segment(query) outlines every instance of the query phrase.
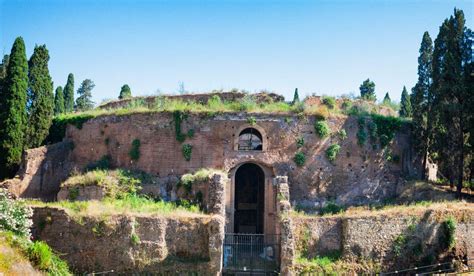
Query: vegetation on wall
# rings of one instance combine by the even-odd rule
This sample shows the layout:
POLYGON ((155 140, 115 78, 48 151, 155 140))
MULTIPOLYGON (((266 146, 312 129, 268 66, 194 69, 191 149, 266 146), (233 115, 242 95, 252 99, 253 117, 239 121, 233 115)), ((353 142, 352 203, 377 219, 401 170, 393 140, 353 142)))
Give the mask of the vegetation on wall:
POLYGON ((173 117, 174 121, 175 129, 176 140, 180 142, 181 143, 185 141, 186 137, 186 135, 182 133, 181 125, 183 121, 187 119, 188 115, 181 111, 177 110, 173 112, 173 117))
POLYGON ((323 138, 327 137, 330 133, 330 129, 326 121, 322 120, 317 120, 314 125, 315 131, 317 135, 321 138, 323 138))
POLYGON ((190 161, 191 159, 192 151, 192 147, 193 149, 192 145, 188 144, 184 144, 182 147, 182 151, 183 157, 184 157, 186 161, 190 161))
POLYGON ((129 153, 130 158, 135 161, 139 159, 140 157, 140 150, 141 142, 139 139, 135 139, 132 141, 132 145, 130 150, 129 153))
POLYGON ((445 235, 445 239, 444 239, 446 246, 447 249, 450 250, 454 248, 456 244, 455 236, 456 226, 456 221, 454 217, 450 216, 443 222, 443 226, 445 235))
POLYGON ((50 127, 48 136, 46 139, 46 144, 61 142, 65 136, 66 130, 67 125, 69 124, 74 126, 78 129, 82 129, 83 124, 90 119, 94 118, 94 115, 86 113, 82 113, 76 114, 70 113, 68 114, 62 114, 53 118, 51 127, 50 127))
POLYGON ((306 155, 302 152, 297 152, 294 157, 293 159, 297 166, 301 166, 300 167, 304 165, 306 161, 306 155))
POLYGON ((256 118, 253 116, 251 116, 247 118, 247 123, 251 125, 255 125, 256 123, 256 118))
POLYGON ((304 142, 305 142, 303 137, 298 137, 296 141, 297 148, 300 148, 304 146, 304 142))
POLYGON ((338 154, 340 150, 340 146, 337 144, 332 144, 331 147, 330 145, 326 151, 326 155, 328 159, 330 162, 334 162, 336 160, 337 154, 338 154))
POLYGON ((336 101, 334 97, 330 96, 323 96, 322 101, 322 103, 328 107, 330 109, 334 109, 336 106, 336 101))

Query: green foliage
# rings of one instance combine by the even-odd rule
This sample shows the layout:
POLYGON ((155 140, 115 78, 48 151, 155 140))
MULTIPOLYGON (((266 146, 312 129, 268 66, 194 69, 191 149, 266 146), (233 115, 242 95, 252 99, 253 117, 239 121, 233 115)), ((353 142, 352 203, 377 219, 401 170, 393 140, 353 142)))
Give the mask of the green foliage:
POLYGON ((190 138, 194 137, 195 130, 193 129, 189 129, 187 132, 187 137, 190 138))
POLYGON ((336 262, 340 260, 341 256, 342 255, 340 251, 333 251, 323 256, 317 256, 314 258, 310 259, 300 256, 296 258, 296 264, 303 266, 303 270, 299 272, 305 275, 307 274, 310 275, 337 275, 342 273, 342 271, 338 271, 336 267, 336 262))
POLYGON ((330 133, 330 129, 326 121, 325 121, 320 120, 316 121, 314 125, 315 131, 320 138, 324 138, 328 136, 330 133))
POLYGON ((332 201, 330 201, 322 207, 319 211, 319 214, 322 215, 328 215, 341 213, 345 211, 345 208, 339 205, 332 201))
POLYGON ((304 139, 303 137, 299 137, 296 142, 297 148, 300 148, 304 146, 304 139))
POLYGON ((0 189, 0 230, 5 231, 10 231, 18 235, 25 237, 30 237, 30 229, 32 225, 31 217, 33 213, 32 209, 26 205, 24 201, 20 199, 15 201, 8 192, 4 189, 0 189))
POLYGON ((64 102, 65 112, 68 113, 74 111, 74 75, 70 72, 67 79, 67 82, 64 88, 64 102))
POLYGON ((187 119, 188 115, 187 114, 182 112, 182 111, 177 110, 173 112, 173 116, 175 125, 175 130, 176 140, 180 142, 181 143, 185 141, 186 137, 186 135, 182 133, 181 126, 182 122, 187 119))
POLYGON ((82 125, 89 120, 95 116, 85 113, 80 114, 62 114, 53 118, 52 124, 50 128, 48 137, 46 139, 46 143, 56 143, 62 141, 65 136, 66 129, 67 125, 74 125, 77 129, 82 129, 82 125))
POLYGON ((292 105, 294 105, 300 102, 298 90, 298 88, 295 88, 294 95, 292 102, 292 105))
POLYGON ((342 107, 343 110, 347 111, 351 109, 352 107, 352 101, 348 100, 350 99, 345 99, 342 103, 341 107, 342 107))
POLYGON ((322 101, 322 103, 328 107, 330 109, 334 109, 336 105, 336 101, 334 97, 328 96, 323 96, 322 101))
POLYGON ((361 98, 370 101, 374 101, 376 100, 375 89, 375 83, 369 79, 367 79, 361 84, 359 88, 360 90, 361 98))
POLYGON ((220 171, 211 169, 207 169, 203 168, 204 169, 199 169, 199 170, 192 174, 186 174, 182 175, 182 176, 179 183, 178 184, 184 188, 186 192, 190 193, 192 191, 192 187, 194 183, 204 181, 208 181, 212 175, 218 173, 223 173, 220 171))
POLYGON ((405 246, 407 244, 407 240, 406 236, 402 233, 397 236, 396 237, 393 242, 393 251, 396 256, 400 256, 402 252, 402 250, 405 246))
POLYGON ((339 130, 337 134, 338 134, 338 135, 341 140, 345 140, 347 138, 347 134, 345 129, 340 129, 342 130, 339 130))
POLYGON ((182 147, 182 153, 186 161, 190 161, 191 160, 192 150, 192 145, 188 144, 184 144, 182 147))
POLYGON ((58 86, 56 89, 55 93, 54 104, 54 115, 58 115, 64 113, 65 113, 65 107, 63 90, 61 86, 58 86))
POLYGON ((68 192, 68 199, 72 201, 76 200, 78 198, 79 194, 79 187, 72 187, 74 188, 70 188, 68 192))
POLYGON ((365 117, 363 116, 359 116, 358 121, 358 130, 357 134, 358 144, 362 147, 365 143, 367 139, 367 134, 365 130, 365 117))
POLYGON ((132 141, 132 145, 130 150, 129 153, 130 158, 135 161, 139 159, 140 157, 140 149, 141 143, 139 139, 135 139, 132 141))
POLYGON ((337 144, 332 144, 331 147, 330 145, 326 151, 326 155, 328 159, 330 162, 334 162, 336 160, 337 154, 338 154, 340 150, 340 146, 337 144))
POLYGON ((128 84, 124 84, 121 88, 121 90, 118 98, 121 99, 125 99, 130 98, 132 97, 132 93, 130 87, 129 88, 128 84))
POLYGON ((49 275, 73 275, 69 272, 69 268, 66 262, 60 259, 45 242, 41 241, 35 241, 26 249, 28 257, 33 264, 40 270, 45 272, 49 275))
POLYGON ((450 216, 443 222, 444 234, 445 232, 446 249, 450 250, 454 248, 456 244, 455 236, 456 226, 456 221, 454 217, 450 216))
POLYGON ((293 159, 297 166, 301 166, 300 167, 304 165, 306 161, 306 157, 304 153, 302 152, 297 152, 294 157, 294 159, 293 159))
POLYGON ((84 111, 93 109, 94 105, 94 103, 92 100, 92 93, 91 95, 92 90, 95 86, 94 82, 93 81, 89 79, 85 79, 81 84, 78 90, 77 91, 78 97, 76 100, 76 110, 80 111, 84 111))
POLYGON ((386 105, 390 105, 391 103, 392 102, 388 92, 387 91, 382 102, 382 104, 386 105))
POLYGON ((410 99, 410 96, 407 91, 405 86, 404 85, 403 90, 401 96, 400 108, 399 113, 400 117, 411 117, 412 115, 412 107, 410 99))
POLYGON ((252 116, 251 116, 247 118, 247 123, 251 125, 255 125, 256 123, 256 118, 252 116))
POLYGON ((25 50, 24 42, 22 37, 16 38, 12 48, 7 69, 7 74, 4 80, 3 89, 0 99, 0 175, 0 179, 11 175, 15 172, 17 167, 20 163, 25 141, 25 132, 27 124, 27 112, 26 108, 27 104, 28 76, 28 65, 25 50))
POLYGON ((26 147, 33 148, 40 146, 44 141, 51 125, 54 108, 54 99, 52 81, 48 67, 49 53, 45 45, 40 46, 36 46, 28 64, 29 70, 29 84, 28 97, 29 113, 26 137, 26 147))
POLYGON ((130 242, 131 240, 132 245, 138 245, 142 242, 141 241, 139 237, 136 233, 132 233, 130 237, 130 242))
POLYGON ((371 117, 372 121, 376 124, 376 132, 378 136, 381 147, 384 148, 389 145, 395 136, 396 132, 400 130, 403 122, 400 118, 388 116, 384 116, 375 114, 372 114, 371 117))

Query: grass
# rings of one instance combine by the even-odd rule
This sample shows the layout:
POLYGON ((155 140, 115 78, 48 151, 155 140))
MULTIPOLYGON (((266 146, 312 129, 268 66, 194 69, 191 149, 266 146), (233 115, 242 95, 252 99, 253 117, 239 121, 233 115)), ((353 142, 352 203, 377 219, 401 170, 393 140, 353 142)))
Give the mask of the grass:
POLYGON ((65 209, 72 217, 79 218, 87 216, 108 216, 124 214, 136 215, 165 216, 169 217, 176 216, 188 216, 203 215, 197 206, 193 205, 189 206, 181 206, 176 203, 159 200, 155 200, 144 196, 134 195, 128 195, 121 199, 106 198, 100 201, 75 201, 43 202, 31 200, 27 203, 34 207, 52 207, 65 209))
MULTIPOLYGON (((439 211, 442 216, 436 218, 442 220, 444 219, 444 214, 448 211, 456 215, 456 219, 458 220, 470 219, 465 217, 467 213, 472 214, 474 211, 474 204, 462 201, 447 201, 441 202, 420 201, 412 203, 396 205, 392 204, 367 205, 361 206, 349 207, 335 212, 326 212, 322 214, 322 216, 341 217, 354 217, 386 215, 390 215, 411 214, 416 215, 423 214, 427 209, 435 211, 439 211)), ((320 214, 315 215, 313 212, 306 212, 302 210, 294 210, 290 213, 295 217, 305 217, 320 216, 320 214)))
POLYGON ((37 269, 49 275, 72 275, 69 270, 68 264, 64 261, 43 241, 36 241, 32 242, 23 237, 20 237, 10 232, 0 232, 0 245, 11 247, 13 254, 6 256, 4 249, 0 254, 0 273, 4 272, 7 276, 13 265, 12 260, 17 264, 20 262, 28 261, 37 269), (8 256, 9 260, 6 259, 8 256))

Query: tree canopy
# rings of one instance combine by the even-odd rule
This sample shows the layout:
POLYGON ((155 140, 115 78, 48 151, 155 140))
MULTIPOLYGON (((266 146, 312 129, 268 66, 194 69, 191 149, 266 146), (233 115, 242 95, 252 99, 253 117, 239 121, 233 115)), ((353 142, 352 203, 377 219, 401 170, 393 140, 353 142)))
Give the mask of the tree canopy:
POLYGON ((375 89, 375 83, 369 79, 367 79, 361 84, 359 88, 360 90, 361 98, 367 100, 371 101, 375 101, 376 100, 375 89))
POLYGON ((76 100, 76 110, 80 111, 84 111, 88 110, 93 109, 94 105, 94 103, 92 100, 92 96, 91 92, 95 85, 93 81, 89 79, 85 79, 81 84, 77 92, 79 96, 76 100))

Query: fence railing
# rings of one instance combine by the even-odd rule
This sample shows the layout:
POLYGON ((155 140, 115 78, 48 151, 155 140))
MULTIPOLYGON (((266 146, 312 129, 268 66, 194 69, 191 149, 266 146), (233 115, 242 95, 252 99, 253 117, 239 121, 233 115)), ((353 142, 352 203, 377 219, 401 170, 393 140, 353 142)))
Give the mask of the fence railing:
POLYGON ((250 273, 254 272, 268 274, 277 273, 279 269, 280 242, 279 235, 257 234, 244 234, 226 233, 225 236, 223 250, 223 268, 224 272, 246 272, 250 273))

